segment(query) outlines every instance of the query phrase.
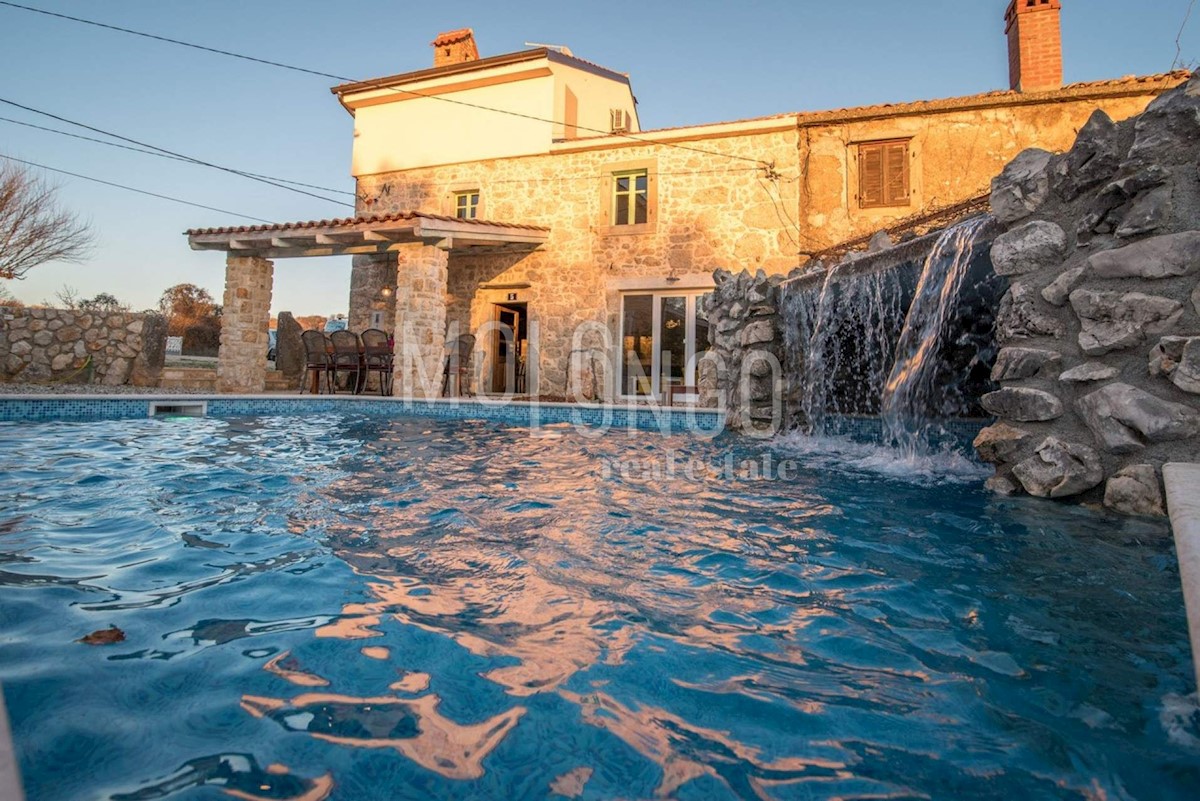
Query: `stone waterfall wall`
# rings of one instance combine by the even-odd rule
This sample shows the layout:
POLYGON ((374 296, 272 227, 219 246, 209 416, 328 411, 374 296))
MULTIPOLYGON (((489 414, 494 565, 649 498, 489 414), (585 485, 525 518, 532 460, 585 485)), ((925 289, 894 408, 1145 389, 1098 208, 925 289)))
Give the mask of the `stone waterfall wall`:
POLYGON ((732 429, 745 432, 774 432, 782 422, 782 342, 778 320, 779 288, 783 275, 768 276, 760 269, 754 276, 745 271, 735 275, 723 269, 714 272, 715 287, 708 315, 713 356, 717 358, 700 361, 699 387, 704 405, 716 405, 719 397, 726 404, 728 424, 732 429))
POLYGON ((166 321, 157 314, 113 312, 91 312, 61 309, 3 307, 0 311, 0 381, 38 383, 63 382, 114 385, 156 386, 164 363, 166 346, 166 321))
POLYGON ((998 358, 992 375, 1002 388, 983 397, 983 406, 999 419, 975 441, 979 455, 997 466, 990 485, 995 491, 1100 502, 1121 513, 1163 514, 1160 470, 1165 461, 1200 461, 1200 77, 1191 82, 1158 98, 1138 117, 1116 125, 1101 111, 1092 116, 1069 152, 1056 156, 1035 149, 1020 154, 993 183, 992 211, 1008 230, 995 240, 991 254, 996 271, 1012 281, 997 318, 998 358))

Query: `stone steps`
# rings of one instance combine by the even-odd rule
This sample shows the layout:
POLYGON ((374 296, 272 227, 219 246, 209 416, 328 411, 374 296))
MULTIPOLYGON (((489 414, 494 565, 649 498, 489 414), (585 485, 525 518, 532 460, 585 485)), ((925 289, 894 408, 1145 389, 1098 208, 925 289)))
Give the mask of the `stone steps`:
POLYGON ((217 375, 215 369, 205 368, 192 368, 164 367, 161 372, 159 383, 159 389, 180 389, 204 391, 215 391, 217 375))

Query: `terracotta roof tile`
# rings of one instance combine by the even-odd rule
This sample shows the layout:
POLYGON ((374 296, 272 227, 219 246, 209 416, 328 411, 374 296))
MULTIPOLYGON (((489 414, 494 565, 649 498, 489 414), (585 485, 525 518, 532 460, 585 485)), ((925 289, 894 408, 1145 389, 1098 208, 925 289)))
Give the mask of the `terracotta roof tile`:
POLYGON ((455 30, 439 33, 435 39, 430 44, 436 47, 454 43, 473 36, 473 29, 469 28, 463 28, 455 30))
POLYGON ((548 227, 525 224, 515 224, 477 219, 464 219, 443 215, 412 211, 402 211, 386 214, 281 223, 266 225, 234 226, 199 229, 189 229, 184 235, 213 235, 283 231, 323 228, 345 227, 420 219, 464 223, 487 227, 501 227, 515 229, 538 231, 549 231, 548 227))

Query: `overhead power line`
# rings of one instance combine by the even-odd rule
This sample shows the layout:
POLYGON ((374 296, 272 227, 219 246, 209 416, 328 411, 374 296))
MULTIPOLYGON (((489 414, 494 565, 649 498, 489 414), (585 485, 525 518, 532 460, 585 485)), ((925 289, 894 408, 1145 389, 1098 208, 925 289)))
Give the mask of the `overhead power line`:
POLYGON ((52 172, 113 187, 148 196, 198 208, 269 224, 273 221, 260 218, 224 209, 208 206, 179 198, 100 179, 56 168, 42 164, 6 155, 0 153, 0 159, 3 159, 52 172))
MULTIPOLYGON (((197 50, 337 81, 343 83, 361 83, 358 79, 194 43, 83 18, 37 8, 5 0, 0 0, 0 5, 26 11, 197 50)), ((570 127, 607 136, 616 136, 641 143, 684 150, 727 159, 745 161, 765 167, 770 163, 760 159, 670 142, 660 142, 630 133, 605 130, 572 123, 570 127)), ((475 109, 556 125, 567 125, 561 121, 465 101, 438 94, 431 94, 395 87, 378 87, 404 95, 429 99, 475 109)))
MULTIPOLYGON (((0 116, 0 121, 22 126, 59 135, 138 153, 192 164, 191 159, 180 156, 175 156, 151 150, 73 133, 16 119, 0 116)), ((353 192, 342 190, 276 177, 247 172, 246 174, 261 178, 271 179, 283 183, 342 194, 354 196, 353 192)))
POLYGON ((247 178, 265 184, 339 205, 353 207, 354 204, 331 198, 305 190, 283 184, 276 180, 199 159, 108 131, 3 98, 0 98, 1 103, 62 122, 170 156, 195 164, 208 167, 247 178))

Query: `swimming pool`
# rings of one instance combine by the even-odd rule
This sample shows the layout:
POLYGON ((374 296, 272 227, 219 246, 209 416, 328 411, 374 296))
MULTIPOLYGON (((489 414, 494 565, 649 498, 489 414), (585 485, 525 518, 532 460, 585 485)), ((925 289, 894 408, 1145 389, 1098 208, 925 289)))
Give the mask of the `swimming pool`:
POLYGON ((901 468, 865 447, 620 433, 591 437, 564 425, 540 431, 476 420, 385 419, 327 410, 306 416, 0 424, 0 675, 30 801, 112 799, 683 798, 1193 798, 1200 783, 1200 727, 1188 699, 1191 669, 1178 578, 1166 526, 1031 500, 999 500, 980 489, 978 469, 960 462, 901 468), (125 633, 122 642, 89 646, 76 640, 113 625, 125 633))

